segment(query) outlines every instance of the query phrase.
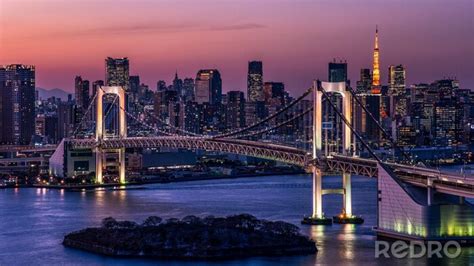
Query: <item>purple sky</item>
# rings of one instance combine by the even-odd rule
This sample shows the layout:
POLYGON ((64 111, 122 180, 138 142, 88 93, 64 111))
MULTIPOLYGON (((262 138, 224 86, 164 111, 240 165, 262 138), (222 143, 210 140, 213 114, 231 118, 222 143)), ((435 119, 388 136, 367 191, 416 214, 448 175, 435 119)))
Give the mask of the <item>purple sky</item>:
POLYGON ((387 69, 390 64, 402 64, 406 66, 408 83, 428 82, 448 76, 457 76, 463 88, 474 88, 474 0, 313 0, 309 1, 289 0, 56 0, 0 0, 0 64, 22 63, 37 65, 37 86, 47 88, 59 88, 72 91, 75 74, 91 80, 104 79, 104 58, 108 56, 118 57, 127 56, 131 61, 131 74, 139 74, 144 82, 154 89, 159 78, 170 82, 177 68, 181 77, 194 76, 200 68, 218 68, 222 74, 224 91, 237 89, 246 90, 247 61, 256 59, 264 61, 264 81, 283 81, 292 93, 299 94, 316 78, 327 79, 327 63, 334 58, 345 58, 349 64, 349 76, 355 86, 360 68, 370 67, 375 26, 379 24, 380 38, 382 81, 387 81, 387 69))

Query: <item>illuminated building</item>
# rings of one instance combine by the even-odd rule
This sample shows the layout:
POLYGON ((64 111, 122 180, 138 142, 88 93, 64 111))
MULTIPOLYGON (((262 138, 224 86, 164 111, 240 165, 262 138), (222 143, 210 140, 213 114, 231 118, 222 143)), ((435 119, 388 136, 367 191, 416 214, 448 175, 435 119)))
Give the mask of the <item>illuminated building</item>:
POLYGON ((87 80, 83 80, 81 76, 76 76, 75 79, 75 98, 76 106, 84 112, 88 107, 90 101, 89 97, 90 89, 89 81, 87 80))
POLYGON ((247 92, 247 96, 249 101, 252 102, 258 101, 262 101, 264 100, 263 89, 263 65, 261 61, 252 61, 248 63, 248 69, 247 92))
POLYGON ((127 92, 129 89, 129 79, 130 81, 129 72, 129 62, 128 58, 112 58, 108 57, 105 61, 106 65, 106 86, 122 86, 127 92))
POLYGON ((175 77, 173 81, 173 90, 177 91, 178 97, 182 98, 183 96, 183 83, 182 79, 179 79, 178 74, 176 71, 175 76, 175 77))
POLYGON ((283 106, 285 101, 285 93, 284 84, 281 82, 265 82, 263 92, 264 90, 264 100, 266 104, 275 104, 278 106, 283 106))
POLYGON ((358 82, 357 80, 357 93, 369 93, 370 91, 372 80, 372 75, 370 69, 361 69, 360 72, 360 78, 358 82))
POLYGON ((129 79, 129 87, 130 85, 129 92, 130 90, 129 94, 131 99, 131 102, 137 102, 140 94, 140 77, 138 76, 130 76, 129 79))
POLYGON ((31 66, 15 64, 17 65, 8 65, 0 68, 0 123, 1 129, 0 138, 0 143, 11 144, 29 144, 35 131, 35 67, 31 66))
POLYGON ((194 99, 194 94, 195 86, 194 79, 192 78, 185 78, 183 81, 183 100, 186 102, 195 100, 194 99))
POLYGON ((245 127, 245 100, 244 93, 240 91, 229 91, 227 94, 227 101, 226 116, 227 128, 230 129, 242 128, 245 127))
POLYGON ((372 82, 372 86, 371 93, 374 94, 381 94, 380 71, 379 59, 380 60, 379 54, 378 33, 378 28, 376 28, 375 41, 375 43, 373 55, 373 65, 372 82))
POLYGON ((157 83, 157 91, 162 91, 167 90, 166 82, 163 80, 159 80, 157 83))
POLYGON ((218 70, 214 69, 208 69, 204 70, 200 70, 197 74, 195 85, 195 101, 200 104, 206 103, 215 104, 220 104, 222 99, 222 82, 220 74, 218 70))
POLYGON ((390 67, 389 65, 389 74, 388 78, 389 88, 389 94, 392 95, 396 95, 405 94, 406 86, 406 73, 405 69, 403 65, 399 65, 395 66, 391 65, 390 67))
POLYGON ((346 61, 342 62, 342 61, 338 63, 334 59, 334 61, 329 63, 328 80, 330 82, 338 82, 347 81, 347 63, 346 61))

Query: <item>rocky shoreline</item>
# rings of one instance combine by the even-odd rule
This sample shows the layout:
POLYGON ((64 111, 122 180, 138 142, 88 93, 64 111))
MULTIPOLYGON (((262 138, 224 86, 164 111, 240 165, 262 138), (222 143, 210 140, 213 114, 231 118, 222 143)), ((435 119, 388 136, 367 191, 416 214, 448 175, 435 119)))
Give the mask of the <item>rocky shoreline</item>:
POLYGON ((317 252, 315 242, 300 233, 297 226, 281 221, 273 222, 265 220, 260 220, 251 215, 241 214, 223 218, 210 216, 201 218, 194 216, 187 216, 180 220, 174 218, 163 221, 160 217, 154 216, 149 217, 141 224, 128 221, 117 221, 111 217, 103 219, 101 228, 88 228, 68 234, 64 237, 63 245, 70 247, 104 255, 120 257, 144 257, 170 259, 219 259, 255 256, 277 256, 313 254, 317 252))

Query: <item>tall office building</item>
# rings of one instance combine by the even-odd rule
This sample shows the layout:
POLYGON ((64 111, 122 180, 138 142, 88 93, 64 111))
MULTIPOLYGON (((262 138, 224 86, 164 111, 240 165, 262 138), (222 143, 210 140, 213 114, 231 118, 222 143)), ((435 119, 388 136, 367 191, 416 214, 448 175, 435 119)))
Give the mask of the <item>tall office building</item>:
POLYGON ((285 94, 284 83, 280 82, 265 82, 264 85, 264 100, 267 105, 271 104, 276 105, 280 107, 284 105, 285 103, 285 94))
POLYGON ((245 127, 245 99, 243 91, 229 91, 227 94, 227 101, 226 116, 227 128, 230 129, 242 128, 245 127))
POLYGON ((163 80, 159 80, 157 83, 157 91, 163 91, 167 90, 166 82, 163 80))
MULTIPOLYGON (((405 68, 401 65, 395 66, 391 65, 389 68, 388 84, 389 82, 388 94, 390 98, 390 116, 396 120, 400 120, 407 116, 408 103, 408 99, 406 91, 406 77, 405 68)), ((395 126, 398 126, 396 124, 392 125, 392 132, 395 126)))
POLYGON ((358 82, 357 80, 357 93, 369 93, 371 88, 372 79, 372 75, 370 69, 361 69, 360 72, 360 78, 358 82))
POLYGON ((21 144, 19 145, 29 144, 34 133, 35 129, 35 67, 31 66, 15 64, 17 65, 8 65, 0 68, 0 109, 1 143, 10 144, 21 144))
POLYGON ((183 82, 183 100, 186 102, 190 101, 194 101, 194 95, 195 87, 195 83, 193 78, 185 78, 183 82))
POLYGON ((264 100, 263 85, 263 65, 261 61, 252 61, 248 63, 248 71, 247 92, 247 96, 249 101, 251 102, 258 101, 262 101, 264 100))
POLYGON ((120 86, 124 87, 127 92, 129 89, 129 62, 128 58, 112 58, 108 57, 105 61, 106 65, 106 77, 105 81, 107 86, 120 86))
POLYGON ((380 72, 380 59, 378 39, 378 28, 376 28, 375 38, 375 42, 373 54, 373 67, 372 82, 372 86, 371 90, 372 94, 381 94, 380 72))
POLYGON ((395 66, 391 65, 390 67, 389 65, 389 74, 388 78, 389 88, 389 94, 392 95, 398 95, 405 94, 406 90, 406 74, 405 69, 403 65, 399 65, 395 66))
POLYGON ((176 70, 174 81, 173 79, 173 90, 177 91, 178 97, 182 98, 183 96, 183 80, 178 77, 178 74, 176 70))
POLYGON ((76 106, 82 110, 83 111, 84 111, 88 108, 90 101, 89 95, 90 91, 90 85, 88 80, 83 80, 81 76, 76 76, 75 79, 75 96, 76 106))
POLYGON ((347 81, 347 63, 346 61, 342 62, 338 62, 336 62, 335 58, 333 62, 329 62, 328 67, 329 71, 328 72, 328 81, 331 82, 343 82, 347 81))
POLYGON ((218 70, 214 69, 208 69, 204 70, 199 70, 196 77, 195 88, 195 100, 198 104, 209 103, 213 105, 220 104, 222 100, 222 82, 220 74, 218 70))

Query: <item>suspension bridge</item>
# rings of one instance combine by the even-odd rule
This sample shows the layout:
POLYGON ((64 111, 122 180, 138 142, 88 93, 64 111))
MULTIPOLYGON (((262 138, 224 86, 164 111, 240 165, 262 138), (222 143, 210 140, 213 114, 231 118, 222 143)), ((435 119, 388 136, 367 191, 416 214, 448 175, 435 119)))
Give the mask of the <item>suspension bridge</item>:
POLYGON ((127 112, 125 104, 125 90, 121 87, 101 87, 93 98, 93 103, 89 107, 85 116, 95 107, 95 136, 88 138, 76 138, 64 139, 58 147, 51 160, 63 165, 68 159, 68 150, 91 150, 95 157, 95 175, 97 184, 103 182, 104 152, 118 152, 119 183, 126 183, 125 156, 125 148, 175 148, 211 151, 243 155, 278 161, 303 167, 312 173, 313 179, 312 215, 304 219, 302 223, 313 224, 350 223, 362 223, 363 219, 353 214, 351 176, 356 175, 377 178, 378 184, 378 210, 377 233, 384 236, 430 239, 444 237, 466 239, 470 241, 474 233, 474 209, 464 198, 474 198, 474 178, 407 164, 409 157, 401 151, 407 159, 400 163, 382 161, 354 128, 353 108, 357 104, 361 106, 382 132, 383 136, 392 143, 394 149, 399 149, 394 142, 379 123, 361 102, 346 82, 323 82, 318 80, 300 96, 273 114, 247 127, 216 135, 203 135, 170 125, 158 117, 150 115, 161 124, 159 128, 127 112), (311 114, 313 123, 311 151, 285 145, 252 140, 248 138, 268 133, 311 114), (322 126, 323 122, 323 100, 327 102, 342 121, 342 154, 328 153, 323 150, 322 126), (103 97, 110 94, 115 96, 114 104, 118 98, 118 129, 114 135, 104 133, 104 120, 103 97), (325 216, 322 208, 323 195, 340 194, 344 197, 341 215, 330 218, 325 216), (313 106, 273 126, 268 126, 268 122, 282 115, 311 94, 313 106), (127 116, 156 134, 143 137, 132 137, 127 135, 127 116), (323 189, 323 175, 329 173, 338 173, 342 175, 342 187, 338 189, 323 189), (372 158, 361 158, 355 155, 356 141, 366 148, 372 158), (338 94, 342 96, 342 111, 331 100, 330 94, 338 94), (450 224, 446 225, 447 218, 450 224))

